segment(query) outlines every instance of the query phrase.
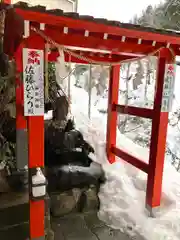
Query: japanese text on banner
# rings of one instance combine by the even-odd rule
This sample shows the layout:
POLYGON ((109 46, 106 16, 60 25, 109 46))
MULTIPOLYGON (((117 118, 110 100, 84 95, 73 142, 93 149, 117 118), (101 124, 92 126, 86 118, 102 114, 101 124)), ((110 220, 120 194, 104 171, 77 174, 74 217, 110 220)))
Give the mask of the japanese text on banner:
POLYGON ((25 48, 23 50, 23 71, 24 93, 24 115, 27 116, 39 116, 44 115, 44 55, 42 50, 29 49, 25 48))
POLYGON ((175 72, 176 66, 173 64, 166 64, 165 74, 164 81, 163 91, 162 102, 161 111, 164 112, 170 112, 172 107, 173 101, 174 92, 175 76, 175 72))

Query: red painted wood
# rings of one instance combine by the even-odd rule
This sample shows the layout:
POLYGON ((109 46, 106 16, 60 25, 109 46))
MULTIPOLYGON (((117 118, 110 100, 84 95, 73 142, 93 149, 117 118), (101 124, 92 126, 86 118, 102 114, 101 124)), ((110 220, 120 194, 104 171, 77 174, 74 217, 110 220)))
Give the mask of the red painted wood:
MULTIPOLYGON (((131 53, 135 54, 133 55, 139 54, 143 54, 141 55, 147 54, 159 48, 160 47, 154 47, 150 45, 141 45, 141 47, 138 46, 140 45, 129 43, 123 43, 119 40, 109 40, 111 39, 106 40, 100 39, 102 38, 88 37, 89 38, 80 35, 70 34, 64 34, 56 29, 47 28, 44 32, 46 36, 52 37, 50 38, 61 45, 71 46, 75 47, 90 48, 103 50, 107 50, 112 52, 121 53, 131 53)), ((30 38, 36 35, 33 31, 30 38)))
MULTIPOLYGON (((29 147, 28 151, 29 161, 29 168, 44 167, 44 117, 42 116, 30 116, 32 117, 28 117, 28 133, 29 147)), ((44 228, 45 228, 44 221, 44 200, 42 200, 35 202, 31 200, 30 201, 30 239, 37 239, 44 236, 45 235, 44 228)), ((38 49, 43 49, 44 51, 45 45, 44 41, 41 37, 33 35, 30 39, 26 39, 26 46, 27 48, 38 49)))
POLYGON ((152 119, 153 115, 153 111, 152 109, 142 108, 135 107, 129 106, 119 105, 115 105, 114 107, 117 112, 121 114, 127 114, 140 117, 144 118, 148 118, 152 119))
POLYGON ((152 122, 151 144, 150 145, 149 168, 148 179, 147 183, 146 204, 151 208, 155 207, 160 206, 161 199, 162 185, 163 174, 164 162, 166 143, 166 139, 168 122, 168 112, 161 112, 161 104, 163 91, 163 87, 165 70, 165 65, 168 61, 172 60, 172 54, 167 55, 167 50, 161 52, 159 59, 157 77, 154 105, 154 116, 152 122))
POLYGON ((145 172, 146 173, 148 173, 148 166, 149 168, 148 164, 141 160, 127 153, 121 149, 120 149, 116 147, 112 147, 112 153, 113 153, 120 158, 125 161, 137 168, 145 172))
POLYGON ((107 141, 106 146, 107 156, 110 163, 116 162, 115 161, 115 156, 113 152, 112 154, 111 147, 116 145, 116 137, 117 119, 117 112, 113 110, 113 104, 117 104, 118 102, 118 93, 120 77, 120 67, 118 64, 117 66, 113 66, 111 69, 109 85, 108 107, 107 129, 107 138, 106 136, 107 141))
POLYGON ((4 0, 1 2, 8 4, 12 4, 13 3, 12 0, 4 0))
POLYGON ((45 205, 44 200, 40 200, 42 201, 32 202, 30 204, 30 239, 40 239, 40 237, 44 236, 44 217, 41 217, 45 215, 44 208, 45 210, 45 205))
POLYGON ((34 22, 45 23, 54 26, 65 26, 73 29, 77 29, 88 30, 89 32, 104 33, 105 33, 116 36, 125 36, 131 38, 142 39, 150 41, 154 41, 166 43, 176 44, 180 44, 180 38, 175 36, 165 35, 157 33, 152 33, 152 32, 136 30, 134 29, 124 28, 113 26, 103 24, 99 23, 82 20, 75 19, 61 16, 50 15, 46 13, 42 13, 33 11, 28 11, 21 9, 16 8, 16 12, 24 18, 24 19, 29 20, 34 22))
MULTIPOLYGON (((35 116, 33 117, 28 117, 29 145, 28 154, 29 152, 29 168, 42 167, 44 166, 44 121, 43 117, 39 116, 35 116)), ((45 211, 44 204, 44 200, 37 201, 37 202, 30 200, 30 239, 37 239, 45 235, 44 231, 45 227, 44 222, 45 211)))
POLYGON ((29 142, 29 168, 42 167, 44 166, 44 118, 41 116, 35 116, 31 117, 28 117, 29 142))
POLYGON ((84 48, 91 48, 96 49, 113 51, 121 53, 123 52, 127 53, 142 54, 147 54, 159 48, 160 47, 154 47, 151 45, 144 45, 142 44, 139 48, 139 45, 132 43, 121 42, 121 39, 117 40, 113 40, 109 39, 105 40, 101 38, 93 37, 95 36, 84 37, 83 35, 77 34, 67 33, 69 34, 64 34, 56 29, 50 28, 46 27, 48 28, 43 32, 48 36, 52 38, 53 40, 61 45, 72 46, 76 47, 76 46, 84 48))

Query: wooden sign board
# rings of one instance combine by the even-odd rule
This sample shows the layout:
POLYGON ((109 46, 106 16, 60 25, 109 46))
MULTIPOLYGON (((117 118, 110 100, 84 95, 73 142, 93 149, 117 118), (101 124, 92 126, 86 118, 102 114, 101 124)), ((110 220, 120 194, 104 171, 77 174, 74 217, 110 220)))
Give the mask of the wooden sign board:
POLYGON ((24 48, 23 51, 23 72, 24 94, 24 115, 27 116, 43 116, 44 114, 44 54, 43 50, 39 50, 33 49, 24 48))
POLYGON ((163 93, 162 102, 161 111, 164 112, 170 112, 172 108, 174 92, 175 79, 175 75, 176 65, 174 64, 166 64, 165 75, 164 80, 163 93))

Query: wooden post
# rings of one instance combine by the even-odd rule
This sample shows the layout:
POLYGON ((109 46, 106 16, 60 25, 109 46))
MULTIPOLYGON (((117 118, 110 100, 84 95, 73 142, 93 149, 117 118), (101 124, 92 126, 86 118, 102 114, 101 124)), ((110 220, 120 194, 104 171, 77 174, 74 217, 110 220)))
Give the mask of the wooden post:
POLYGON ((166 141, 168 122, 168 111, 162 111, 162 102, 164 82, 165 68, 167 63, 172 63, 172 56, 169 49, 162 49, 159 56, 157 74, 156 89, 155 94, 153 119, 152 120, 152 125, 151 142, 150 146, 149 167, 147 184, 146 201, 146 207, 150 212, 151 216, 154 216, 156 208, 160 206, 161 201, 162 185, 163 174, 166 145, 166 141))
MULTIPOLYGON (((28 121, 29 141, 29 170, 33 172, 33 169, 37 167, 41 167, 41 169, 44 165, 44 118, 41 116, 34 116, 32 117, 28 117, 28 121)), ((30 200, 30 239, 44 239, 45 231, 45 227, 44 222, 45 212, 44 208, 45 208, 44 200, 34 201, 30 200)))
MULTIPOLYGON (((28 153, 29 159, 29 172, 31 173, 38 167, 43 168, 44 166, 44 116, 29 116, 28 119, 28 137, 29 143, 28 147, 29 155, 28 153)), ((40 200, 34 201, 30 199, 30 239, 45 239, 45 228, 44 221, 45 211, 45 207, 44 200, 40 200)), ((46 50, 45 49, 45 43, 43 39, 35 34, 31 33, 31 37, 28 39, 26 39, 26 47, 32 49, 46 50)))
POLYGON ((112 66, 111 68, 109 84, 108 106, 108 110, 107 127, 107 134, 106 138, 107 143, 106 147, 107 155, 109 162, 111 163, 115 162, 115 155, 112 153, 111 148, 116 145, 116 137, 117 119, 117 114, 118 114, 114 108, 113 110, 113 105, 118 103, 119 84, 120 78, 120 65, 116 65, 118 66, 112 66))

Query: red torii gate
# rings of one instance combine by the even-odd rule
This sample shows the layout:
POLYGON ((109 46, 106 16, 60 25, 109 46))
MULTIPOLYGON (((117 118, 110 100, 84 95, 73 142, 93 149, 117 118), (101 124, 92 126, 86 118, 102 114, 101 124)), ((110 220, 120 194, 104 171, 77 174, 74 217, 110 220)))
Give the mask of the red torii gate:
MULTIPOLYGON (((174 56, 173 52, 178 55, 180 51, 180 38, 178 33, 167 31, 163 31, 127 24, 123 24, 116 21, 109 21, 105 19, 99 19, 88 16, 80 16, 76 13, 64 13, 60 10, 46 10, 46 8, 41 6, 28 7, 26 3, 14 4, 14 12, 24 20, 24 38, 15 54, 17 69, 17 84, 16 89, 17 115, 16 119, 17 125, 17 134, 28 131, 28 152, 29 170, 33 169, 37 167, 44 167, 44 120, 43 116, 38 116, 24 117, 23 108, 23 86, 22 81, 18 74, 23 72, 22 59, 22 52, 23 48, 37 49, 44 50, 45 48, 46 40, 36 32, 32 30, 32 27, 40 30, 46 36, 48 36, 60 45, 80 48, 97 49, 96 53, 92 54, 91 50, 84 51, 83 55, 95 61, 108 62, 118 62, 126 59, 130 59, 134 56, 145 56, 154 51, 157 51, 158 61, 158 67, 154 105, 154 109, 149 109, 118 105, 118 95, 120 72, 120 65, 112 66, 110 76, 108 110, 107 135, 107 144, 106 149, 109 162, 113 164, 116 155, 147 174, 146 207, 152 212, 156 207, 160 206, 161 198, 163 170, 165 151, 168 120, 168 112, 161 112, 164 78, 166 63, 174 63, 174 56), (152 128, 150 149, 149 164, 148 164, 116 147, 116 125, 118 113, 132 115, 152 119, 152 128), (110 52, 106 54, 98 53, 98 49, 110 52)), ((39 239, 44 236, 44 200, 34 202, 30 199, 30 237, 33 239, 39 239)), ((49 55, 49 60, 55 61, 59 53, 56 52, 49 55)), ((87 63, 74 57, 71 60, 78 63, 87 63)), ((75 50, 76 53, 80 53, 80 50, 75 50)), ((17 145, 23 142, 18 140, 17 145)), ((69 60, 68 55, 65 59, 69 60)), ((27 137, 24 133, 24 139, 27 137)))

